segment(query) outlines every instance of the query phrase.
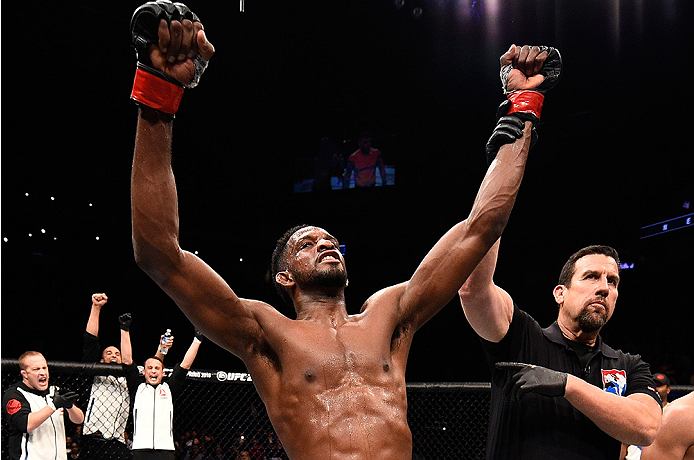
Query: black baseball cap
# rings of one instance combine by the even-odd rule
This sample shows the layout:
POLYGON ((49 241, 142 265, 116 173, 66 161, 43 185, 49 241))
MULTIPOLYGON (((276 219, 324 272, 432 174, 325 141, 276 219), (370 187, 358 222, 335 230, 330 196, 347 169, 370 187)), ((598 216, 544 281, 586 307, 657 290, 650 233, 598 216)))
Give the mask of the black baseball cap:
POLYGON ((660 373, 656 373, 654 374, 653 375, 653 380, 656 386, 668 385, 668 387, 671 383, 669 377, 664 374, 660 373))

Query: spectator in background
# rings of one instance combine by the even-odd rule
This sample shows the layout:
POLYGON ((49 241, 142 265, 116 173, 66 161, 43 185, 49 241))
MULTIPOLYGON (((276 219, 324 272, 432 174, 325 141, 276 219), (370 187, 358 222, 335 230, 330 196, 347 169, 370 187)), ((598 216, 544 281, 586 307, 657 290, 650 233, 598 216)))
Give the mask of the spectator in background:
POLYGON ((83 457, 81 451, 80 446, 77 442, 73 441, 71 444, 71 448, 68 457, 69 460, 73 460, 82 459, 83 457))
POLYGON ((198 439, 199 438, 195 438, 196 442, 191 447, 183 458, 183 460, 205 460, 205 455, 202 449, 201 450, 201 445, 198 439))
POLYGON ((360 134, 358 140, 359 149, 350 155, 347 162, 345 174, 343 180, 343 189, 349 188, 352 173, 354 173, 355 181, 355 187, 371 187, 376 185, 376 170, 378 167, 383 185, 387 184, 385 167, 380 150, 372 148, 371 143, 371 134, 366 131, 360 134))
POLYGON ((244 431, 239 430, 236 435, 233 443, 230 449, 230 457, 235 459, 239 456, 241 452, 248 450, 248 444, 246 436, 244 431))
POLYGON ((671 384, 670 380, 668 376, 662 373, 657 373, 652 376, 655 386, 656 384, 656 389, 660 395, 662 402, 662 408, 666 407, 668 404, 668 396, 671 390, 671 384))
POLYGON ((228 456, 223 452, 223 448, 220 444, 216 444, 214 448, 211 452, 209 452, 205 458, 205 460, 229 460, 228 456))
POLYGON ((72 434, 72 440, 76 442, 77 442, 77 444, 81 445, 82 439, 83 425, 79 425, 75 426, 74 431, 72 434))
POLYGON ((200 430, 200 434, 199 438, 201 443, 204 447, 206 454, 213 449, 214 445, 214 440, 213 436, 209 434, 205 428, 204 428, 200 430))
POLYGON ((73 441, 72 442, 72 437, 68 435, 66 435, 66 453, 69 454, 71 450, 71 445, 73 441))
MULTIPOLYGON (((201 442, 199 436, 193 435, 186 444, 186 448, 184 458, 183 456, 184 460, 187 460, 191 459, 198 454, 201 450, 201 442)), ((193 433, 195 434, 196 432, 194 429, 193 433)))
POLYGON ((27 351, 19 357, 20 372, 22 379, 9 387, 5 392, 2 399, 3 417, 8 429, 7 450, 11 460, 43 460, 48 459, 67 460, 64 414, 66 413, 72 423, 81 424, 85 418, 81 409, 75 405, 78 398, 77 393, 60 390, 54 386, 49 386, 49 371, 45 357, 41 353, 34 351, 27 351))
POLYGON ((269 460, 288 460, 288 457, 282 446, 281 442, 277 436, 273 436, 269 441, 266 458, 269 460))
POLYGON ((198 434, 197 429, 192 429, 192 431, 187 431, 182 435, 180 443, 181 443, 181 459, 190 451, 191 447, 195 444, 201 444, 201 438, 198 434))
POLYGON ((265 448, 260 442, 257 437, 252 437, 251 444, 248 450, 252 460, 265 460, 265 448))

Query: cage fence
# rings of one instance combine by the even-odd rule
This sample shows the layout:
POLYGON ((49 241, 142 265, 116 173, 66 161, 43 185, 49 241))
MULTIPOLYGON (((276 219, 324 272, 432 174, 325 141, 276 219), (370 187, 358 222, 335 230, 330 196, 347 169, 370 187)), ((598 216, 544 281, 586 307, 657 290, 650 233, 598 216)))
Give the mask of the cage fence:
MULTIPOLYGON (((273 429, 264 406, 247 373, 191 369, 188 373, 183 389, 175 401, 174 422, 174 438, 176 442, 176 460, 195 458, 235 460, 240 451, 250 451, 252 460, 288 460, 273 429)), ((489 383, 409 383, 407 387, 408 399, 408 422, 413 436, 413 460, 484 460, 488 425, 491 393, 489 383)), ((51 385, 80 394, 78 406, 86 412, 95 378, 109 377, 114 383, 121 372, 114 369, 113 365, 54 361, 49 363, 51 385)), ((67 420, 66 434, 86 449, 82 449, 82 460, 130 459, 129 452, 120 441, 105 442, 103 437, 81 434, 82 426, 76 426, 67 420)), ((18 361, 2 359, 2 392, 20 379, 18 361)), ((113 407, 100 411, 105 426, 116 418, 121 406, 114 400, 113 407)), ((3 419, 2 426, 2 459, 8 459, 7 444, 7 430, 3 419)), ((672 396, 676 397, 694 390, 693 386, 674 386, 672 396)), ((128 420, 126 431, 132 434, 132 420, 128 420)), ((173 370, 166 368, 166 374, 173 370)))

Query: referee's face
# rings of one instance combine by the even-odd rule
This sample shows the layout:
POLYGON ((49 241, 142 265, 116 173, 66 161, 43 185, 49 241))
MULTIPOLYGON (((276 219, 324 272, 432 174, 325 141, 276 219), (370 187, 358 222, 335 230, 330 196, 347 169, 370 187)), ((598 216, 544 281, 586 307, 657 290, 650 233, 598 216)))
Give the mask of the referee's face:
POLYGON ((555 291, 555 299, 560 306, 560 315, 568 321, 564 324, 573 324, 578 325, 581 331, 589 333, 599 331, 610 318, 614 311, 618 295, 619 269, 616 262, 613 258, 600 254, 589 254, 577 260, 575 266, 575 272, 571 280, 571 286, 556 286, 555 291))
POLYGON ((27 366, 21 372, 23 378, 23 382, 29 387, 35 390, 44 391, 48 388, 49 374, 46 359, 41 355, 35 355, 27 358, 25 362, 27 366))

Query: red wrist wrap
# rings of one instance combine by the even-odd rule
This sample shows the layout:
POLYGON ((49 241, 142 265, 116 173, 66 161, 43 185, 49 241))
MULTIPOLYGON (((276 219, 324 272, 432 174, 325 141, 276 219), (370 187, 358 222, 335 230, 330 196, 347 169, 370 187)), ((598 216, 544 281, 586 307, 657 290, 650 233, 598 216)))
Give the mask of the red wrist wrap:
POLYGON ((507 95, 507 97, 512 103, 511 107, 507 113, 516 113, 518 112, 534 114, 539 120, 540 118, 544 99, 544 95, 538 91, 526 90, 518 90, 520 91, 515 91, 507 95))
POLYGON ((131 99, 141 104, 170 115, 174 115, 177 111, 184 92, 184 88, 160 78, 139 68, 137 68, 131 95, 131 99))

